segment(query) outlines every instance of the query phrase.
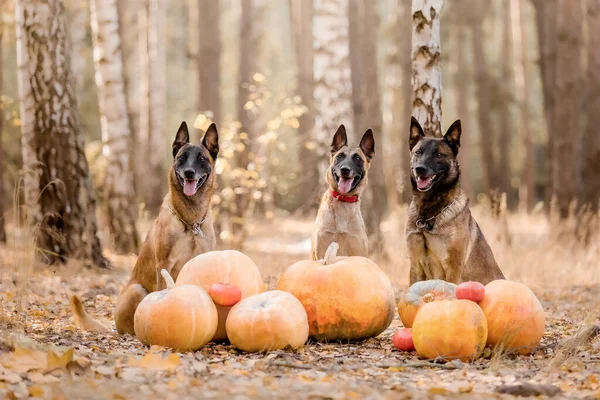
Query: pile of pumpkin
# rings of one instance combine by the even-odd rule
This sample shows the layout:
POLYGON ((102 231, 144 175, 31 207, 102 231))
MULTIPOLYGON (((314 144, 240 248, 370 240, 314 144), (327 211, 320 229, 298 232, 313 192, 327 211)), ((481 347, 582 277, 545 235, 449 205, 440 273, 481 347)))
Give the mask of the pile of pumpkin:
MULTIPOLYGON (((241 350, 251 352, 301 347, 309 338, 319 341, 353 341, 377 336, 389 327, 396 313, 394 290, 388 277, 374 262, 366 258, 337 256, 338 243, 331 243, 323 260, 298 262, 289 267, 280 278, 276 290, 266 291, 259 269, 249 257, 235 250, 213 251, 199 255, 183 265, 175 283, 165 269, 161 273, 167 284, 167 289, 148 294, 138 306, 134 318, 135 334, 144 344, 165 346, 180 351, 197 350, 208 342, 229 340, 232 345, 241 350)), ((527 287, 516 282, 495 281, 485 286, 471 282, 457 286, 439 279, 414 284, 397 306, 405 328, 398 331, 393 338, 394 346, 406 350, 416 349, 418 354, 427 358, 473 358, 480 355, 486 344, 494 345, 499 343, 525 352, 540 341, 544 328, 544 314, 539 302, 527 287)))
POLYGON ((405 328, 398 330, 393 337, 393 345, 400 350, 416 350, 421 357, 432 359, 459 359, 463 361, 472 360, 480 356, 487 346, 502 351, 515 351, 521 354, 529 354, 541 340, 545 329, 545 318, 543 308, 533 292, 526 286, 520 283, 506 280, 494 280, 485 286, 478 282, 467 282, 457 285, 441 280, 431 280, 414 283, 398 304, 398 312, 405 328))

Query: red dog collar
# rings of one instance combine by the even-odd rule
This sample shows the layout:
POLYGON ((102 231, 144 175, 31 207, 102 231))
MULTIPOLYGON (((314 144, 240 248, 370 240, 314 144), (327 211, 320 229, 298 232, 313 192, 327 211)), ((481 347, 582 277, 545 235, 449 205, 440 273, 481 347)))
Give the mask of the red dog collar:
POLYGON ((330 193, 333 198, 340 201, 344 202, 353 203, 358 201, 358 195, 346 196, 341 194, 334 190, 330 190, 330 193))

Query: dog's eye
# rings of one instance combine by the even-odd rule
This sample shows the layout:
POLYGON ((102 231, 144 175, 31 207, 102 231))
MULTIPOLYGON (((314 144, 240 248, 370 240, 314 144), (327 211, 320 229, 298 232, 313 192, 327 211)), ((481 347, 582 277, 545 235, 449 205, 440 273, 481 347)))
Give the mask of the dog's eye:
POLYGON ((342 153, 341 153, 337 155, 336 158, 337 161, 341 160, 346 156, 342 153))
POLYGON ((198 161, 202 161, 206 158, 201 154, 199 154, 198 157, 198 161))
POLYGON ((420 155, 424 152, 420 149, 419 149, 415 151, 415 155, 420 155))
POLYGON ((361 157, 357 154, 356 153, 353 157, 355 161, 361 161, 361 157))
POLYGON ((436 153, 436 157, 440 158, 445 157, 445 154, 438 152, 436 153))

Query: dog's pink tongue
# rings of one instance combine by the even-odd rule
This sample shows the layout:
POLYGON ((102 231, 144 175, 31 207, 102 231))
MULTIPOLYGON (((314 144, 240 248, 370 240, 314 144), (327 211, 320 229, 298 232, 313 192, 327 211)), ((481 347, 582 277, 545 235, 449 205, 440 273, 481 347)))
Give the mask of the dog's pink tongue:
POLYGON ((196 186, 198 182, 198 180, 184 180, 184 184, 183 189, 185 195, 190 196, 194 195, 196 192, 196 186))
POLYGON ((433 178, 433 176, 425 178, 423 177, 418 177, 417 180, 417 185, 419 189, 423 189, 426 188, 433 178))
POLYGON ((338 185, 339 192, 342 194, 346 194, 351 191, 352 186, 353 178, 340 178, 338 185))

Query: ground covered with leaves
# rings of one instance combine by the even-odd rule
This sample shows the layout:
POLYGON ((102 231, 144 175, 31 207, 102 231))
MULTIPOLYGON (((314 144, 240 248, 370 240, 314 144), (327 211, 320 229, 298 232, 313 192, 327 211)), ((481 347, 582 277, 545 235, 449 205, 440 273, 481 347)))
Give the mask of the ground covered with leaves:
MULTIPOLYGON (((401 324, 397 317, 381 336, 358 343, 310 343, 297 351, 277 351, 264 354, 245 354, 226 344, 210 344, 193 353, 172 353, 166 349, 144 347, 135 337, 113 333, 98 334, 81 331, 73 322, 69 302, 69 293, 80 295, 88 312, 114 329, 112 314, 120 287, 125 283, 136 257, 110 257, 116 269, 109 271, 93 271, 74 265, 63 267, 37 267, 28 272, 26 283, 16 271, 3 273, 0 285, 0 398, 105 399, 164 398, 266 398, 304 399, 379 398, 511 398, 517 395, 539 395, 543 397, 600 399, 600 338, 597 326, 600 322, 600 284, 534 289, 545 309, 547 330, 539 347, 531 356, 490 355, 470 363, 435 364, 419 359, 416 353, 402 352, 392 348, 392 335, 401 324)), ((303 257, 291 250, 285 258, 270 247, 263 251, 253 244, 248 253, 260 267, 269 286, 273 287, 282 268, 303 257)), ((0 262, 15 260, 9 249, 1 249, 0 262)), ((401 295, 407 286, 395 282, 397 296, 401 295)))

